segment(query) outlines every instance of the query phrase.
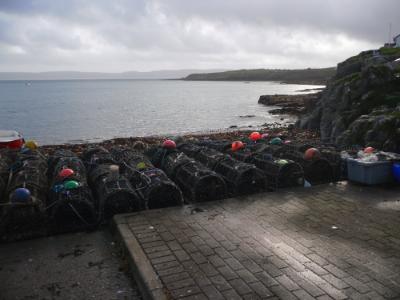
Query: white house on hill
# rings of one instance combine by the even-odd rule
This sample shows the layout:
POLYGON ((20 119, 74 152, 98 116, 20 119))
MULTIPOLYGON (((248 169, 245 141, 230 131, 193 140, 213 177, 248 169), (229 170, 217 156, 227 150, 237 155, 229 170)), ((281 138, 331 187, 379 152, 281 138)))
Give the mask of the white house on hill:
POLYGON ((400 47, 400 34, 399 34, 393 38, 394 43, 394 47, 400 47))

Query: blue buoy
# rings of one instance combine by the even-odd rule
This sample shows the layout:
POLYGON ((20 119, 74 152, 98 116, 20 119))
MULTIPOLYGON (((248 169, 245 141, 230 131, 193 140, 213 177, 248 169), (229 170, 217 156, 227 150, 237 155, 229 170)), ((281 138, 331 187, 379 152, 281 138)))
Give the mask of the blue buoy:
POLYGON ((25 188, 18 188, 12 193, 11 198, 11 200, 12 202, 25 203, 31 200, 31 194, 29 190, 25 188))
POLYGON ((392 167, 392 172, 395 179, 399 184, 400 182, 400 163, 394 163, 392 167))

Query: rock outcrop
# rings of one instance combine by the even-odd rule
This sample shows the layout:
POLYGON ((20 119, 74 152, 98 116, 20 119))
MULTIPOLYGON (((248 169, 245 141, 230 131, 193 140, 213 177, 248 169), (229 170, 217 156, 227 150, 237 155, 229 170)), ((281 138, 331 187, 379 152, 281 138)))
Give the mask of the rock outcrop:
POLYGON ((269 113, 274 114, 293 114, 297 115, 305 113, 309 111, 316 103, 319 99, 322 93, 319 92, 315 93, 306 94, 288 95, 278 95, 280 94, 272 95, 261 95, 257 103, 269 106, 278 106, 282 108, 270 110, 269 113))
POLYGON ((400 65, 395 60, 400 57, 400 48, 382 48, 378 50, 365 51, 338 64, 336 75, 329 81, 327 86, 313 108, 299 119, 295 126, 305 129, 311 129, 320 131, 321 137, 324 141, 335 142, 342 145, 365 145, 377 147, 389 151, 400 151, 400 65))

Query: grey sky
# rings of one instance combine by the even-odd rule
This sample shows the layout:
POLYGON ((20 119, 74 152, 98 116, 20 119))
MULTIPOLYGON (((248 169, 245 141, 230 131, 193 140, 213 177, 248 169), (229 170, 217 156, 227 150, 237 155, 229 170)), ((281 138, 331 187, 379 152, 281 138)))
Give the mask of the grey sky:
POLYGON ((363 50, 380 47, 388 38, 390 21, 393 35, 400 33, 400 0, 246 0, 91 0, 59 0, 0 0, 0 71, 36 71, 69 70, 114 72, 132 70, 145 71, 159 69, 210 68, 292 68, 333 66, 340 61, 363 50))

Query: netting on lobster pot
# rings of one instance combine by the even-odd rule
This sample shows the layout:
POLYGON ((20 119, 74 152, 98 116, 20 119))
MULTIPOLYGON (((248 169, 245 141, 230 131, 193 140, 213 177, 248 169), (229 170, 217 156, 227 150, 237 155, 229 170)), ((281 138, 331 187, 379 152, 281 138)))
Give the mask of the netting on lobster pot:
POLYGON ((83 161, 70 151, 58 151, 49 159, 49 165, 52 169, 50 177, 51 185, 47 205, 47 209, 51 222, 55 224, 54 228, 58 231, 71 231, 94 227, 97 223, 96 205, 91 192, 88 186, 87 179, 86 169, 83 161))
POLYGON ((227 140, 202 140, 196 143, 197 145, 206 147, 222 152, 224 152, 230 149, 231 147, 231 142, 227 140))
POLYGON ((197 157, 195 156, 199 153, 197 152, 203 151, 201 150, 205 148, 204 147, 191 143, 186 143, 179 145, 178 149, 183 152, 190 157, 197 157))
POLYGON ((332 182, 333 180, 334 171, 329 161, 324 158, 316 158, 309 160, 304 159, 303 153, 298 152, 285 152, 281 157, 285 159, 289 159, 294 161, 298 163, 302 166, 304 172, 304 176, 307 181, 313 185, 332 182))
POLYGON ((199 149, 195 155, 190 157, 195 159, 211 170, 214 170, 219 163, 219 162, 228 158, 229 158, 229 156, 216 150, 210 148, 197 146, 199 149))
POLYGON ((340 153, 334 148, 330 147, 325 147, 327 148, 323 148, 319 151, 321 152, 321 156, 327 160, 331 164, 333 171, 333 181, 338 181, 342 179, 344 171, 347 167, 347 163, 346 162, 342 160, 340 153))
POLYGON ((254 159, 255 153, 250 149, 247 148, 236 151, 228 151, 228 152, 233 158, 243 162, 250 163, 254 163, 254 159))
POLYGON ((257 154, 254 158, 254 163, 257 167, 263 171, 267 178, 267 183, 269 188, 273 189, 289 187, 304 186, 304 173, 301 165, 293 161, 289 160, 277 159, 273 159, 271 155, 267 154, 257 154))
POLYGON ((31 151, 25 151, 17 154, 16 159, 10 166, 10 171, 14 173, 15 173, 22 170, 27 171, 31 170, 34 171, 38 170, 41 174, 42 172, 44 176, 46 175, 48 166, 46 157, 44 155, 37 151, 29 150, 31 151))
POLYGON ((194 160, 190 158, 182 152, 172 151, 168 151, 170 152, 164 152, 160 166, 162 170, 166 173, 168 177, 175 181, 176 174, 179 167, 186 164, 190 163, 194 164, 194 160))
POLYGON ((162 170, 155 168, 151 169, 147 169, 140 172, 140 176, 141 180, 133 180, 138 183, 135 186, 136 191, 141 197, 144 201, 145 207, 147 209, 160 208, 165 207, 182 205, 183 203, 182 193, 178 186, 174 182, 170 180, 167 176, 162 170))
POLYGON ((142 153, 134 150, 120 148, 112 150, 113 157, 119 162, 123 173, 130 181, 138 195, 140 196, 143 201, 145 209, 149 209, 180 205, 183 203, 182 193, 179 188, 161 169, 155 168, 151 161, 142 153))
POLYGON ((0 156, 0 202, 3 202, 3 195, 5 191, 7 185, 9 174, 9 165, 7 160, 0 156))
POLYGON ((45 219, 45 209, 47 194, 48 183, 46 173, 46 163, 40 162, 41 158, 33 157, 29 158, 25 157, 23 163, 21 163, 21 158, 18 153, 16 163, 10 167, 10 173, 5 195, 1 204, 2 210, 2 215, 0 223, 1 231, 10 233, 10 231, 19 235, 33 231, 44 223, 45 219))
POLYGON ((265 177, 263 173, 253 165, 248 163, 242 162, 233 158, 228 155, 207 147, 199 147, 200 149, 196 152, 195 159, 208 168, 212 169, 223 177, 227 183, 230 191, 235 194, 242 194, 251 193, 264 190, 266 187, 265 177))
POLYGON ((54 174, 54 170, 60 159, 70 157, 77 157, 77 155, 73 152, 69 150, 59 149, 60 150, 56 150, 48 159, 48 177, 51 178, 52 178, 54 174))
POLYGON ((47 209, 50 220, 55 226, 51 229, 57 232, 63 232, 94 228, 97 224, 98 218, 95 208, 95 203, 91 191, 87 185, 80 185, 73 188, 57 188, 57 186, 53 187, 54 190, 49 200, 47 209))
POLYGON ((262 191, 266 189, 266 178, 262 171, 254 165, 239 161, 227 156, 216 164, 214 170, 224 178, 227 183, 230 190, 233 194, 247 194, 262 191))
POLYGON ((117 165, 101 164, 92 169, 92 170, 89 174, 89 180, 92 187, 98 200, 97 206, 99 213, 99 217, 101 220, 106 219, 110 219, 114 214, 126 213, 140 210, 143 206, 140 201, 137 194, 127 178, 119 173, 118 167, 117 165))
POLYGON ((215 172, 212 171, 201 164, 190 158, 181 152, 171 152, 164 158, 163 169, 179 186, 185 195, 190 201, 197 202, 216 200, 224 198, 227 192, 226 185, 222 177, 215 172))
POLYGON ((314 147, 316 147, 317 143, 317 142, 313 141, 315 142, 307 141, 309 142, 302 141, 304 142, 292 142, 288 144, 284 144, 283 147, 284 147, 284 151, 288 152, 292 152, 292 151, 296 152, 297 151, 303 153, 308 149, 314 147))
POLYGON ((87 179, 86 168, 84 164, 80 158, 76 157, 65 157, 63 158, 59 158, 57 163, 53 170, 53 173, 51 179, 51 186, 59 184, 67 180, 73 180, 82 183, 87 184, 87 179), (69 169, 73 171, 67 176, 64 175, 62 171, 66 169, 69 169))
POLYGON ((85 164, 89 171, 93 168, 101 164, 114 164, 116 163, 111 154, 108 150, 103 147, 94 147, 96 148, 91 148, 87 150, 83 153, 82 158, 85 164))
POLYGON ((258 148, 255 152, 260 153, 267 153, 275 157, 280 157, 282 153, 289 152, 293 151, 292 150, 284 145, 278 145, 264 144, 258 148))

